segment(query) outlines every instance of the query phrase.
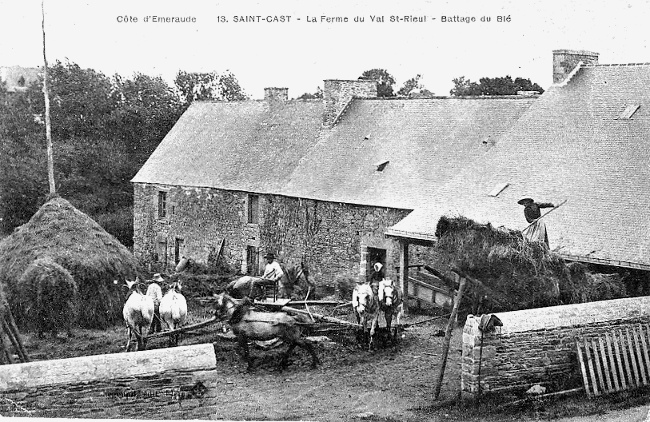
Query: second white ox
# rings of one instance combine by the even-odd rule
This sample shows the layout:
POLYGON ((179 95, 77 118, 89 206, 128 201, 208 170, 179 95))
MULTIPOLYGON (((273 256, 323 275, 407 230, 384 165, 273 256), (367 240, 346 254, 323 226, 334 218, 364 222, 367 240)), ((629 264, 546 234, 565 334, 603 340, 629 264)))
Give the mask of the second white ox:
MULTIPOLYGON (((160 318, 166 323, 170 330, 174 330, 181 327, 184 323, 187 316, 187 306, 185 298, 181 293, 181 284, 179 280, 170 285, 170 287, 161 300, 159 308, 160 318)), ((170 335, 170 345, 178 345, 180 333, 170 335)))

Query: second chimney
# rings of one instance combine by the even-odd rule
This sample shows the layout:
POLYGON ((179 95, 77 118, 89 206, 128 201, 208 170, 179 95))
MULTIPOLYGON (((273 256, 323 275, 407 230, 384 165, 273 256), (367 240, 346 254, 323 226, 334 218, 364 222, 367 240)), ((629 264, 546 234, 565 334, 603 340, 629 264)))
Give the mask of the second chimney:
POLYGON ((355 97, 366 98, 372 98, 377 97, 377 82, 373 80, 361 79, 356 80, 324 80, 323 98, 325 106, 324 111, 323 122, 325 126, 329 126, 333 125, 338 117, 350 101, 355 97))
POLYGON ((560 83, 565 80, 568 75, 572 72, 579 62, 583 61, 583 64, 598 64, 598 59, 599 53, 581 50, 573 50, 562 49, 558 50, 553 50, 553 83, 555 84, 560 83))

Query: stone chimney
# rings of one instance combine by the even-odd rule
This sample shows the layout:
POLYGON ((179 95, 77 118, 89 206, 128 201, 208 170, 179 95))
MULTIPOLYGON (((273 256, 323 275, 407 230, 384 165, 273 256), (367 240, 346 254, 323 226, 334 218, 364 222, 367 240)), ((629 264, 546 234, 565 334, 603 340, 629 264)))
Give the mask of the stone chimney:
POLYGON ((288 101, 288 88, 269 87, 264 89, 264 98, 268 103, 277 102, 281 102, 288 101))
POLYGON ((583 62, 583 64, 598 64, 598 59, 599 53, 581 50, 573 50, 561 49, 559 50, 553 50, 553 83, 555 84, 563 82, 570 73, 572 72, 579 62, 583 62))
POLYGON ((357 80, 324 80, 323 98, 325 107, 324 108, 323 122, 325 126, 332 126, 353 97, 367 98, 372 98, 377 97, 377 84, 375 80, 359 79, 357 80))

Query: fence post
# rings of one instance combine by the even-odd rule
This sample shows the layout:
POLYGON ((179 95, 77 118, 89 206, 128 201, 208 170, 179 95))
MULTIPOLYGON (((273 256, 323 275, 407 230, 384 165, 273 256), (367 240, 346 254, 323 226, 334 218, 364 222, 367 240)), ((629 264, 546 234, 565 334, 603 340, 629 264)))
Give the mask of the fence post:
POLYGON ((459 307, 464 291, 466 283, 466 279, 460 276, 456 273, 453 273, 457 282, 460 277, 460 282, 458 292, 454 301, 453 308, 447 326, 443 345, 442 360, 434 392, 434 399, 438 399, 444 375, 448 354, 453 327, 455 324, 459 307))

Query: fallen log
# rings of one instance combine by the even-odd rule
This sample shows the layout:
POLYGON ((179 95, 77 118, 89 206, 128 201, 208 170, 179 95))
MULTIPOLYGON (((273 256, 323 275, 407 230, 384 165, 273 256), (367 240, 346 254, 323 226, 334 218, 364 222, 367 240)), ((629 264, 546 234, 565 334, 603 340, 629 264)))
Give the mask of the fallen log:
POLYGON ((146 339, 151 339, 155 338, 168 336, 174 334, 181 333, 193 330, 207 326, 221 321, 214 317, 210 319, 199 323, 185 326, 174 330, 164 331, 148 335, 146 339))

